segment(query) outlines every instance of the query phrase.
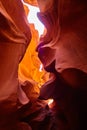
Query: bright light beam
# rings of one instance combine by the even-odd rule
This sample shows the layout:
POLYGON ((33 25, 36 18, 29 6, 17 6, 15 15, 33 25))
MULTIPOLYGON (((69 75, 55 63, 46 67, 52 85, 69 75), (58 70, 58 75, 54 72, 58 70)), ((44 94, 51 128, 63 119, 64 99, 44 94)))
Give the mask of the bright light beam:
POLYGON ((37 16, 37 12, 40 12, 39 8, 34 6, 32 6, 26 3, 22 0, 20 1, 22 1, 24 5, 26 5, 29 9, 30 10, 28 16, 27 16, 29 23, 33 23, 35 25, 35 29, 39 32, 39 38, 41 34, 42 35, 44 31, 44 26, 40 21, 37 16))
POLYGON ((33 7, 35 6, 28 5, 30 11, 28 15, 28 19, 29 23, 33 23, 35 25, 35 29, 38 30, 39 34, 39 38, 40 36, 41 35, 42 35, 44 31, 44 26, 40 21, 37 16, 37 12, 41 12, 40 11, 38 7, 33 7))

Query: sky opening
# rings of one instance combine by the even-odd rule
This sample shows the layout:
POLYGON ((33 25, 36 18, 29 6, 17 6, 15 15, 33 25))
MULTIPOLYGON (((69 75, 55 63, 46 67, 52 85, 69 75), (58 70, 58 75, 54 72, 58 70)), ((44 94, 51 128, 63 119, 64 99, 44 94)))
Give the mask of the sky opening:
POLYGON ((42 35, 44 31, 44 26, 38 18, 37 16, 37 12, 40 12, 39 8, 34 6, 28 5, 30 4, 24 3, 22 0, 23 4, 24 4, 28 7, 30 11, 29 12, 28 16, 27 16, 29 23, 33 23, 35 27, 35 28, 38 32, 39 34, 39 38, 40 36, 41 35, 42 35))
POLYGON ((30 10, 28 17, 28 19, 29 23, 33 23, 35 25, 35 29, 38 30, 39 34, 39 37, 42 33, 43 35, 44 30, 44 26, 40 21, 37 16, 37 12, 41 11, 39 9, 39 8, 34 6, 28 5, 30 10))

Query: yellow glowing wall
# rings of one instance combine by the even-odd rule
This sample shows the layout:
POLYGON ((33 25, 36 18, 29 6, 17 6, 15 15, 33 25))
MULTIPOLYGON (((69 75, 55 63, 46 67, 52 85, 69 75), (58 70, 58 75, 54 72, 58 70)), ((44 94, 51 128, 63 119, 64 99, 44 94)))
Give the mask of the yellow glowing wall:
MULTIPOLYGON (((30 43, 28 47, 24 56, 24 57, 19 65, 19 69, 18 73, 19 75, 19 79, 23 82, 27 80, 32 84, 33 91, 37 91, 38 94, 39 92, 39 88, 42 84, 48 80, 49 75, 43 68, 41 72, 40 69, 39 71, 41 63, 38 57, 38 55, 36 51, 36 48, 38 44, 39 39, 39 35, 37 30, 35 30, 34 25, 35 24, 31 24, 29 25, 31 30, 32 36, 31 42, 30 43)), ((28 9, 25 5, 24 7, 26 12, 27 15, 28 13, 28 9)))

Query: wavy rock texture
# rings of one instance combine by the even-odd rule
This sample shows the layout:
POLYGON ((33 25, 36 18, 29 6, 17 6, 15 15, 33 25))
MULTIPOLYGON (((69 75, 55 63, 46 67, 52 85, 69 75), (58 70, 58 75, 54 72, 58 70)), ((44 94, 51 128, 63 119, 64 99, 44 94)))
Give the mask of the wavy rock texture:
POLYGON ((16 126, 17 119, 17 115, 15 114, 17 110, 18 90, 19 85, 18 76, 18 66, 26 50, 26 48, 31 38, 31 33, 29 28, 28 27, 28 22, 24 11, 23 6, 20 0, 18 2, 14 0, 13 1, 11 4, 10 0, 7 1, 9 2, 0 0, 0 129, 3 130, 7 130, 14 129, 16 126))
POLYGON ((43 85, 42 86, 40 90, 40 99, 46 99, 53 98, 58 106, 59 107, 55 109, 56 112, 55 117, 57 120, 57 125, 56 129, 71 130, 76 130, 85 129, 86 125, 87 110, 87 106, 86 102, 87 98, 87 73, 87 60, 86 62, 87 56, 87 36, 86 38, 87 32, 87 2, 84 0, 85 1, 79 0, 75 1, 67 0, 69 1, 61 0, 54 0, 56 1, 50 0, 37 0, 39 8, 40 8, 40 13, 38 13, 38 17, 45 26, 46 28, 46 34, 41 36, 38 47, 37 46, 38 55, 46 70, 47 71, 51 73, 49 81, 48 81, 43 85), (65 126, 63 127, 60 126, 65 126), (58 117, 57 116, 58 113, 58 117))
POLYGON ((11 5, 10 0, 6 1, 0 0, 0 69, 0 89, 1 87, 0 96, 0 130, 18 130, 22 129, 27 130, 61 130, 83 130, 87 128, 86 124, 87 112, 87 59, 87 10, 87 2, 84 0, 71 1, 71 0, 36 0, 25 0, 25 2, 35 6, 39 6, 40 10, 40 13, 38 13, 38 18, 42 21, 46 28, 46 33, 42 35, 39 41, 39 46, 38 43, 38 32, 34 29, 34 25, 29 25, 26 16, 29 12, 28 8, 24 4, 24 10, 22 4, 20 0, 19 1, 13 0, 11 5), (45 100, 50 98, 54 98, 54 105, 50 109, 45 100), (39 72, 39 68, 42 61, 44 68, 42 72, 39 72), (26 13, 27 14, 23 13, 25 8, 26 13), (38 87, 42 85, 41 89, 38 87), (47 74, 48 71, 51 74, 47 74), (32 38, 30 37, 32 33, 32 38), (38 56, 40 59, 39 61, 38 56))
POLYGON ((68 128, 66 129, 74 130, 85 129, 86 125, 87 109, 87 102, 86 104, 87 96, 87 66, 87 60, 86 62, 87 56, 87 36, 86 38, 87 32, 87 3, 85 0, 75 1, 67 0, 69 1, 61 0, 50 1, 48 0, 44 1, 38 0, 38 4, 40 8, 41 12, 37 14, 39 18, 45 26, 47 30, 47 31, 46 35, 41 37, 40 43, 38 47, 37 46, 38 55, 43 64, 45 69, 49 72, 53 73, 56 76, 51 76, 51 79, 42 86, 40 92, 40 99, 44 99, 53 98, 59 105, 63 114, 65 117, 67 121, 68 128))

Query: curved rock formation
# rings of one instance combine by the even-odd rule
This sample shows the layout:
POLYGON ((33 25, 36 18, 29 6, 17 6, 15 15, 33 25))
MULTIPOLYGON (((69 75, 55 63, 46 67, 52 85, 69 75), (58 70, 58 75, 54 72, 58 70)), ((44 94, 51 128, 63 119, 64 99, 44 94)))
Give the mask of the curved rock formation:
MULTIPOLYGON (((13 0, 12 2, 4 0, 0 0, 0 130, 8 130, 31 129, 36 130, 40 129, 55 130, 83 130, 87 128, 86 124, 87 110, 87 48, 87 2, 84 0, 48 0, 25 0, 25 2, 29 3, 35 6, 39 6, 40 10, 38 14, 38 18, 42 21, 46 28, 46 34, 43 34, 40 39, 39 44, 37 47, 37 51, 35 52, 36 44, 34 44, 37 40, 37 33, 33 32, 34 27, 30 27, 26 17, 21 0, 13 0), (50 72, 50 76, 49 80, 41 87, 40 92, 39 100, 37 99, 32 103, 25 105, 27 103, 35 97, 37 97, 39 91, 36 82, 40 82, 40 81, 44 74, 44 72, 37 75, 39 67, 40 62, 37 57, 37 53, 46 71, 50 72), (48 99, 53 98, 56 105, 50 110, 47 104, 41 99, 48 99), (18 66, 19 68, 19 74, 21 75, 20 72, 25 76, 28 81, 23 80, 24 82, 20 84, 18 80, 18 66), (24 55, 27 47, 30 42, 30 45, 27 50, 26 54, 23 60, 22 59, 24 55), (28 60, 26 55, 30 56, 29 57, 30 64, 24 61, 28 60), (18 116, 22 122, 17 125, 19 119, 16 117, 18 116), (25 68, 29 66, 30 67, 27 72, 25 68), (32 41, 31 39, 31 35, 30 28, 32 32, 32 41), (19 104, 24 106, 19 106, 19 110, 18 107, 19 104), (22 61, 19 67, 21 59, 22 61), (25 93, 22 93, 24 89, 25 93), (38 63, 34 62, 37 61, 38 63), (28 126, 31 125, 31 127, 28 126)), ((26 14, 29 14, 27 9, 25 6, 26 14)), ((48 80, 43 78, 44 81, 48 80)), ((19 78, 24 78, 23 76, 19 78)))
POLYGON ((45 69, 49 72, 53 73, 55 78, 52 78, 52 75, 50 80, 42 86, 40 94, 40 99, 44 99, 53 98, 59 105, 67 120, 67 124, 68 124, 70 130, 74 130, 85 129, 86 125, 87 109, 87 102, 86 104, 87 96, 87 45, 87 2, 84 0, 71 1, 71 0, 66 1, 62 0, 49 1, 49 0, 44 1, 38 0, 38 4, 41 12, 39 13, 38 14, 39 19, 42 21, 45 26, 47 30, 47 32, 45 36, 41 37, 40 43, 38 47, 37 46, 38 55, 43 64, 45 69))
MULTIPOLYGON (((3 130, 7 130, 14 129, 15 125, 14 126, 15 118, 16 118, 14 113, 17 111, 18 90, 19 85, 18 76, 18 67, 21 60, 31 39, 31 34, 29 26, 24 10, 21 0, 18 1, 14 0, 12 2, 9 0, 8 1, 4 0, 0 0, 0 129, 3 130), (13 121, 12 119, 13 117, 13 121)), ((25 101, 27 101, 28 103, 28 101, 27 97, 25 101)))

